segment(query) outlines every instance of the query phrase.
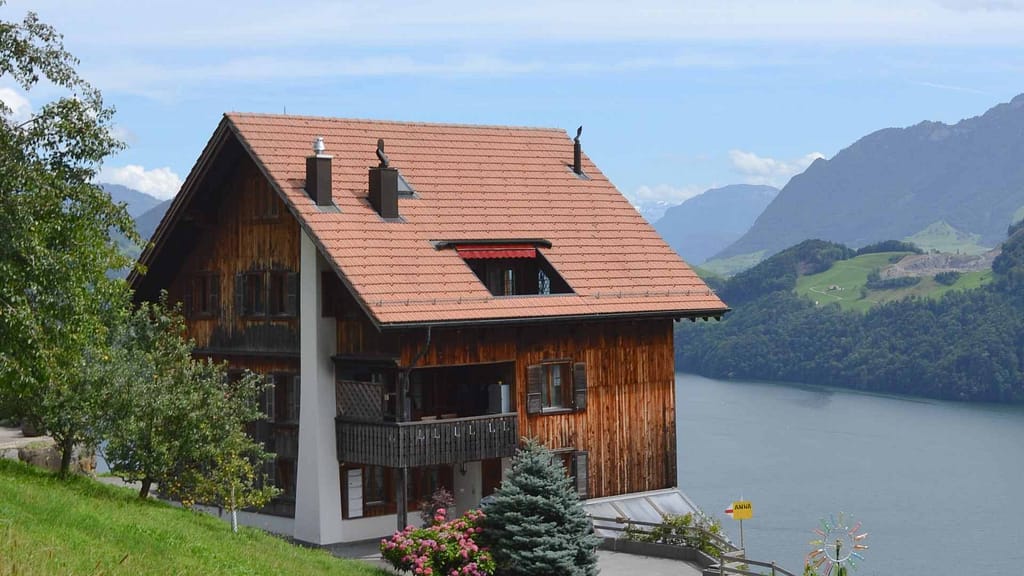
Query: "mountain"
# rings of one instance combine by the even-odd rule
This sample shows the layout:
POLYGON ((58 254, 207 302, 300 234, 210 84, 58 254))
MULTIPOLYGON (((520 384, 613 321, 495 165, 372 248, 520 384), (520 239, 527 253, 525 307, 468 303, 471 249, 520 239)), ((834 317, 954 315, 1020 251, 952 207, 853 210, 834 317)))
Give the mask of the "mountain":
POLYGON ((172 200, 167 200, 157 204, 135 218, 136 228, 141 237, 146 240, 150 239, 152 236, 167 210, 170 207, 172 200))
POLYGON ((136 218, 142 214, 160 204, 161 200, 142 192, 122 185, 106 183, 102 183, 98 185, 109 194, 116 203, 125 203, 129 214, 132 218, 136 218))
POLYGON ((913 278, 885 277, 889 264, 935 255, 909 255, 904 246, 889 242, 864 248, 855 255, 847 246, 811 239, 783 251, 730 279, 716 281, 717 292, 733 310, 720 322, 677 324, 676 369, 709 377, 825 384, 874 392, 905 394, 957 400, 1024 403, 1024 355, 1019 354, 1024 337, 1024 221, 1011 227, 986 281, 972 271, 959 275, 947 271, 913 278), (888 300, 883 293, 910 290, 912 283, 919 292, 916 297, 888 300), (839 299, 863 301, 868 307, 844 306, 839 299))
POLYGON ((667 210, 663 216, 654 223, 654 227, 675 251, 690 264, 700 264, 738 239, 745 233, 778 193, 778 189, 768 186, 740 184, 711 189, 667 210))
POLYGON ((938 122, 924 122, 908 128, 890 128, 871 133, 829 159, 817 159, 805 172, 792 178, 744 236, 715 257, 726 258, 763 251, 767 256, 807 238, 819 238, 858 247, 880 240, 914 238, 915 243, 928 250, 929 231, 942 231, 940 243, 957 233, 975 241, 979 250, 1001 243, 1008 226, 1024 215, 1024 94, 1007 103, 999 104, 982 115, 950 125, 938 122))

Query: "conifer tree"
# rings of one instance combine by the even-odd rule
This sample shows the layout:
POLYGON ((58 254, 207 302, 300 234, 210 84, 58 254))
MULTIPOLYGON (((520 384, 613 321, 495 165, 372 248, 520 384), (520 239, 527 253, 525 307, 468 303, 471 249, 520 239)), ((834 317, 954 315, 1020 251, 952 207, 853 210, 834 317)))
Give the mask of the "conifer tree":
POLYGON ((511 470, 485 511, 483 541, 490 546, 500 574, 514 576, 552 575, 589 576, 597 574, 596 549, 599 543, 570 479, 561 463, 538 441, 530 439, 521 447, 513 461, 511 470))

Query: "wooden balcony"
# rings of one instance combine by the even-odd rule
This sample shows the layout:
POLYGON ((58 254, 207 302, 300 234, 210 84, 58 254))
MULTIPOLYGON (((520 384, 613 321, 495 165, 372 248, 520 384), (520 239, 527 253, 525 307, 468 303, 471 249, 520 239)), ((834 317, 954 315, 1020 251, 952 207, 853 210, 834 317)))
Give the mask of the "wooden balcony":
POLYGON ((336 419, 338 459, 343 462, 391 467, 395 468, 427 466, 513 456, 518 442, 517 413, 508 413, 473 417, 411 422, 371 422, 336 419))

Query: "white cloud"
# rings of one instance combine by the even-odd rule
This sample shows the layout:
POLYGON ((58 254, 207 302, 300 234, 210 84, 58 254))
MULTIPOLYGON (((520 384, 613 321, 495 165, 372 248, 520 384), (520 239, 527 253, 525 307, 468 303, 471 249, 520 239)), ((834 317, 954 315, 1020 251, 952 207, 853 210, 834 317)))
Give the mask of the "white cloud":
POLYGON ((735 171, 743 176, 746 184, 765 184, 780 188, 793 176, 804 171, 814 160, 825 157, 821 152, 813 152, 792 160, 781 160, 773 158, 759 156, 752 152, 735 149, 729 151, 729 157, 735 171))
POLYGON ((120 167, 104 167, 96 178, 97 182, 119 184, 148 194, 162 200, 173 198, 181 187, 182 179, 168 167, 156 168, 148 170, 139 165, 128 165, 120 167))
POLYGON ((684 201, 701 193, 707 189, 696 186, 689 186, 677 187, 667 184, 659 184, 652 186, 643 185, 637 188, 631 193, 624 194, 630 202, 636 206, 647 204, 662 203, 670 205, 680 204, 684 201))
POLYGON ((639 213, 652 222, 660 218, 667 209, 678 204, 703 192, 710 187, 692 186, 677 187, 667 184, 659 184, 651 186, 643 185, 630 192, 625 192, 624 195, 639 213))
POLYGON ((0 87, 0 99, 11 111, 10 118, 16 125, 24 122, 31 118, 32 112, 32 106, 30 101, 20 92, 14 89, 7 87, 0 87))

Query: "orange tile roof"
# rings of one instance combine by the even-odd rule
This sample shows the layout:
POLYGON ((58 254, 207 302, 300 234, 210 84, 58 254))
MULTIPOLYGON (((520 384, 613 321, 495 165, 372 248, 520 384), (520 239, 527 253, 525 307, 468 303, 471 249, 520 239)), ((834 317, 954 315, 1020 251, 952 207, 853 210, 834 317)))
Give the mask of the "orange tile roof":
POLYGON ((582 166, 589 179, 580 179, 570 170, 574 146, 565 131, 557 129, 414 123, 231 113, 226 115, 227 123, 277 189, 376 322, 383 325, 615 314, 718 315, 727 307, 671 249, 586 156, 582 166), (494 297, 453 249, 437 250, 431 241, 504 239, 543 238, 552 244, 539 250, 573 289, 575 294, 494 297), (416 197, 399 199, 399 211, 405 222, 384 222, 367 202, 368 168, 377 164, 375 152, 378 138, 383 138, 389 159, 416 191, 416 197), (312 140, 322 135, 332 158, 333 199, 340 212, 321 212, 305 192, 305 158, 312 154, 312 140))

